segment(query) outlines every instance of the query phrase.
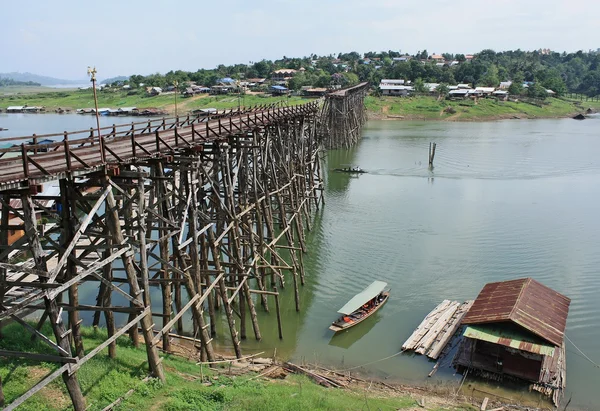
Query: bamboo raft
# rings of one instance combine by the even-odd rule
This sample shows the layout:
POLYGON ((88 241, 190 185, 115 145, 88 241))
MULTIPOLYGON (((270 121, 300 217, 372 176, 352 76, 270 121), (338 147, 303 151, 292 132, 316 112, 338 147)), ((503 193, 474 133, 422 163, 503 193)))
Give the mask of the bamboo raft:
POLYGON ((460 326, 461 320, 473 304, 474 300, 469 300, 462 303, 456 301, 444 300, 428 314, 402 346, 402 351, 413 351, 419 354, 424 355, 432 359, 437 360, 460 326))

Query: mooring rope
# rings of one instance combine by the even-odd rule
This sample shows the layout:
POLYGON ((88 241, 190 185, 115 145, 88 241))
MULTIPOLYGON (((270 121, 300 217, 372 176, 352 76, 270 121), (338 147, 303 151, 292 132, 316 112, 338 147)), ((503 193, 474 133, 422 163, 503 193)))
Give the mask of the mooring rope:
POLYGON ((338 372, 342 372, 351 370, 369 365, 386 360, 394 357, 403 353, 405 351, 401 351, 399 352, 384 358, 367 363, 353 367, 341 370, 337 370, 338 372))
POLYGON ((591 359, 580 349, 575 344, 569 337, 565 334, 566 339, 570 342, 579 353, 597 368, 600 368, 600 365, 595 362, 591 359))

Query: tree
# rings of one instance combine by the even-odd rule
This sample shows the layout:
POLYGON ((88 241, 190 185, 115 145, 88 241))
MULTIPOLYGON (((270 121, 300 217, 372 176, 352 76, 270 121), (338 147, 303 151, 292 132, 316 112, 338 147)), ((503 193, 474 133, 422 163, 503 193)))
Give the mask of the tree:
POLYGON ((531 84, 528 89, 528 96, 534 98, 545 99, 548 95, 546 90, 542 85, 537 82, 531 84))
POLYGON ((444 83, 441 83, 437 86, 436 91, 439 96, 445 96, 448 94, 449 90, 448 85, 444 83))
POLYGON ((490 87, 494 87, 498 86, 499 83, 498 70, 497 66, 495 64, 491 64, 488 69, 486 73, 480 81, 480 83, 486 86, 490 87))
POLYGON ((424 82, 421 78, 417 78, 414 83, 414 90, 419 93, 426 93, 429 91, 428 87, 425 86, 424 82))
POLYGON ((343 74, 342 72, 343 82, 344 86, 350 86, 355 85, 359 83, 359 79, 357 74, 349 72, 344 72, 343 74))
POLYGON ((510 95, 514 95, 517 96, 522 94, 523 90, 522 82, 513 81, 511 85, 509 86, 508 91, 510 95))

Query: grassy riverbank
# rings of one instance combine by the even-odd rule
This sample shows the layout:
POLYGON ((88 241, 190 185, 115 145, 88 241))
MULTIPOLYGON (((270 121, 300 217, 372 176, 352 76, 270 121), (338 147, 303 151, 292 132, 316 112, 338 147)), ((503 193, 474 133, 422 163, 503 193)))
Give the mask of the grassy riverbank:
MULTIPOLYGON (((526 102, 497 101, 493 99, 465 100, 449 101, 427 96, 409 97, 383 97, 367 96, 365 103, 369 118, 374 119, 466 121, 483 121, 516 118, 551 118, 571 116, 589 109, 600 110, 600 102, 583 101, 549 98, 539 105, 526 102)), ((91 108, 94 104, 91 90, 56 90, 51 92, 23 93, 8 95, 0 95, 0 108, 25 105, 36 106, 45 106, 49 113, 60 107, 64 109, 91 108)), ((178 113, 183 114, 198 108, 214 108, 221 109, 237 107, 238 105, 249 106, 279 102, 290 104, 302 104, 313 100, 300 97, 276 97, 259 94, 247 94, 243 96, 231 95, 216 96, 204 94, 186 98, 177 96, 177 105, 178 113)), ((175 113, 175 93, 166 93, 151 97, 140 90, 135 94, 122 90, 111 90, 98 92, 98 106, 111 108, 128 107, 148 108, 153 107, 163 109, 171 113, 175 113)))
POLYGON ((546 118, 565 117, 582 112, 588 108, 599 110, 600 102, 584 102, 572 101, 555 98, 549 98, 540 106, 525 102, 497 101, 493 99, 479 99, 476 104, 473 100, 439 100, 433 97, 380 97, 368 96, 365 101, 369 117, 373 119, 437 120, 448 121, 479 121, 518 118, 546 118))
MULTIPOLYGON (((0 95, 0 108, 5 109, 9 106, 44 106, 49 113, 59 108, 75 110, 79 108, 90 108, 94 107, 93 95, 91 90, 80 90, 68 91, 61 90, 52 92, 5 95, 0 95)), ((240 97, 236 95, 226 95, 216 96, 205 94, 184 98, 179 95, 177 97, 177 108, 179 113, 186 113, 197 108, 215 108, 220 109, 236 107, 239 105, 250 106, 273 103, 283 101, 289 104, 297 104, 311 100, 295 97, 277 97, 253 94, 247 94, 240 97)), ((118 107, 161 108, 173 113, 175 109, 175 93, 166 93, 156 96, 148 96, 142 91, 136 94, 121 90, 115 91, 98 91, 98 107, 120 108, 118 107)))
MULTIPOLYGON (((304 410, 415 409, 417 402, 409 392, 400 393, 396 390, 383 390, 366 386, 347 389, 325 389, 303 376, 289 375, 283 379, 263 379, 252 373, 229 377, 227 368, 209 371, 184 358, 166 354, 163 361, 167 378, 165 385, 154 379, 143 381, 147 374, 146 354, 144 348, 135 349, 127 338, 122 337, 118 340, 116 360, 109 358, 106 349, 84 364, 78 372, 78 379, 87 402, 88 410, 100 410, 119 398, 131 389, 135 390, 133 394, 121 402, 116 409, 131 410, 236 410, 240 409, 265 410, 304 410)), ((0 361, 0 371, 7 405, 56 368, 54 364, 15 359, 0 361)), ((60 377, 25 402, 19 410, 71 410, 69 397, 60 377)), ((40 353, 54 354, 48 346, 38 340, 34 343, 21 326, 11 324, 3 329, 4 338, 0 342, 0 349, 30 351, 40 353)), ((426 410, 474 410, 472 406, 445 399, 419 391, 418 399, 427 398, 426 410)), ((87 352, 101 343, 106 336, 105 331, 85 327, 84 331, 84 344, 87 352)), ((52 335, 46 326, 45 335, 52 335)))

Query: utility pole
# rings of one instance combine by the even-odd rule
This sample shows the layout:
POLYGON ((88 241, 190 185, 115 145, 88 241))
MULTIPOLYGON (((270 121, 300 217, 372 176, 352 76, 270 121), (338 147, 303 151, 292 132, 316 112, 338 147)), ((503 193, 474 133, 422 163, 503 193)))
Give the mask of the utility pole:
POLYGON ((99 120, 98 103, 97 99, 96 86, 96 74, 97 72, 95 67, 92 68, 88 66, 87 73, 91 78, 93 86, 93 94, 95 106, 95 112, 97 128, 98 137, 101 157, 103 163, 105 163, 105 156, 103 140, 101 134, 101 130, 99 120))
POLYGON ((177 103, 178 85, 178 81, 176 80, 174 81, 175 91, 175 113, 176 119, 178 116, 177 103))

